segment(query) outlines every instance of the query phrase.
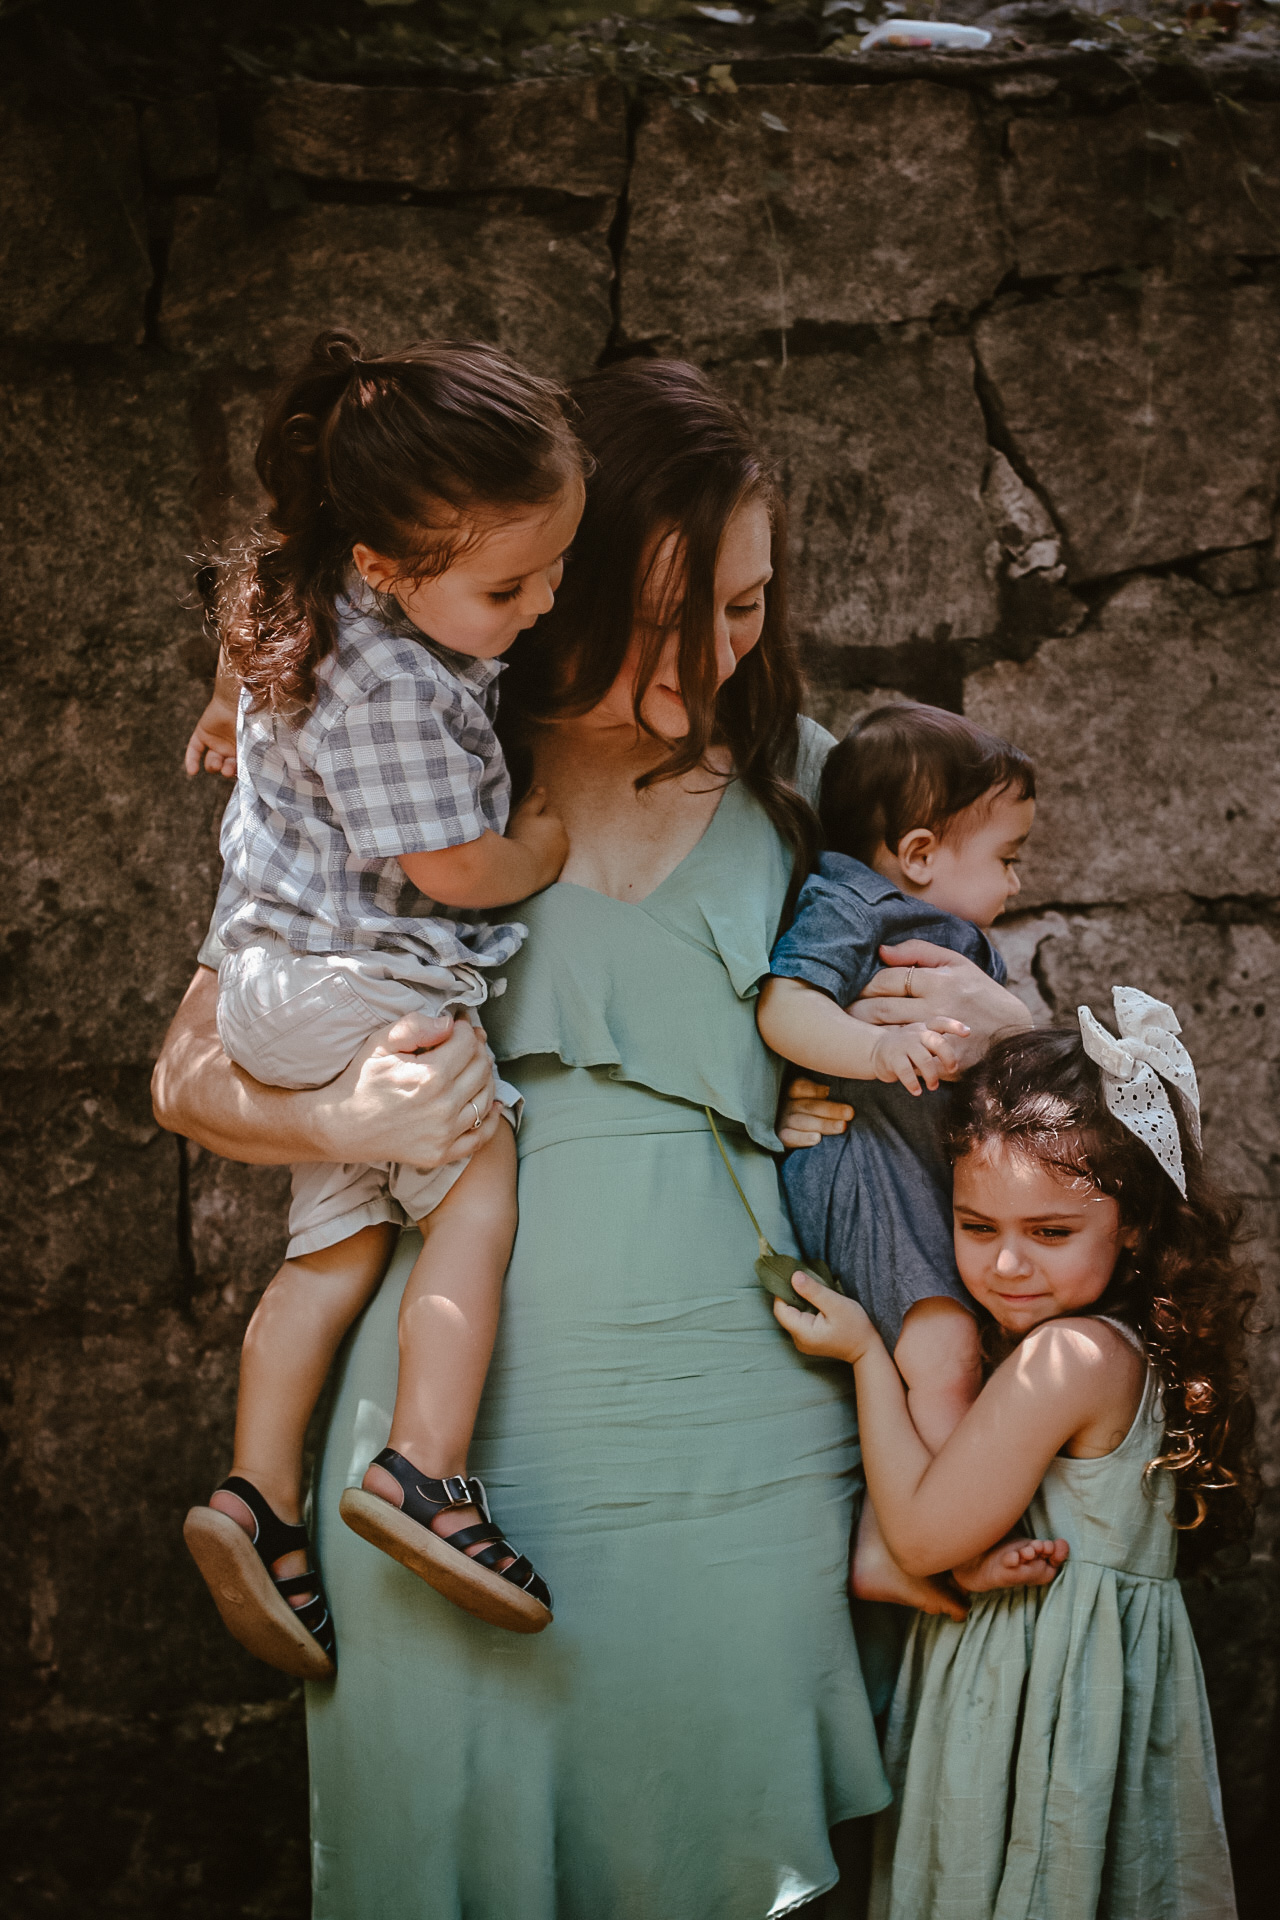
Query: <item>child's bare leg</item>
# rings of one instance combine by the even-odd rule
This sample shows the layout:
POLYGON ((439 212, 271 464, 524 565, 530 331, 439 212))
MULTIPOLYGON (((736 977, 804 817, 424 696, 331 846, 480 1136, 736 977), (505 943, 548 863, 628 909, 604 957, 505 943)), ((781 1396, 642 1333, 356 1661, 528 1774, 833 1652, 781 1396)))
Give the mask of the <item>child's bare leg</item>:
MULTIPOLYGON (((941 1296, 917 1302, 906 1315, 893 1357, 907 1387, 909 1412, 922 1440, 932 1453, 939 1451, 981 1390, 981 1355, 976 1322, 971 1314, 952 1298, 941 1296)), ((856 1597, 904 1604, 926 1613, 943 1613, 960 1620, 965 1616, 965 1605, 943 1581, 905 1573, 890 1556, 869 1501, 864 1504, 851 1570, 850 1589, 856 1597)))
MULTIPOLYGON (((465 1474, 472 1433, 496 1335, 503 1282, 516 1228, 516 1158, 513 1131, 505 1124, 475 1156, 440 1205, 420 1223, 425 1242, 406 1287, 399 1320, 399 1381, 389 1446, 434 1480, 465 1474)), ((399 1507, 404 1497, 395 1479, 383 1467, 371 1465, 363 1480, 364 1489, 399 1507)), ((470 1506, 449 1509, 435 1516, 431 1529, 444 1537, 478 1522, 481 1516, 470 1506)))
MULTIPOLYGON (((951 1298, 942 1297, 918 1302, 907 1314, 893 1357, 907 1386, 909 1412, 921 1438, 932 1453, 937 1454, 976 1398, 981 1387, 981 1354, 977 1325, 972 1315, 951 1298)), ((966 1593, 988 1592, 1012 1587, 1050 1584, 1069 1552, 1064 1541, 1033 1541, 1012 1537, 951 1572, 956 1585, 966 1593)), ((879 1540, 879 1560, 869 1542, 868 1577, 884 1589, 896 1584, 900 1591, 881 1590, 865 1597, 897 1599, 908 1586, 935 1594, 935 1582, 903 1574, 879 1540)), ((918 1597, 904 1602, 925 1611, 951 1611, 934 1598, 931 1605, 918 1597)), ((859 1577, 857 1561, 862 1549, 861 1531, 855 1561, 855 1591, 859 1577)))
POLYGON ((850 1572, 849 1588, 853 1597, 866 1600, 888 1601, 930 1614, 943 1614, 962 1621, 966 1614, 966 1606, 944 1580, 907 1574, 893 1559, 881 1534, 870 1499, 866 1499, 863 1505, 850 1572))
MULTIPOLYGON (((242 1353, 232 1473, 254 1484, 283 1522, 295 1525, 301 1518, 302 1455, 307 1425, 343 1338, 385 1273, 398 1230, 389 1224, 369 1225, 332 1247, 285 1261, 264 1292, 246 1332, 242 1353)), ((252 1536, 255 1522, 247 1507, 232 1493, 217 1491, 208 1504, 229 1516, 252 1536)), ((271 1570, 281 1578, 305 1571, 305 1556, 300 1552, 283 1556, 271 1570)), ((307 1596, 294 1596, 292 1605, 304 1606, 307 1596)))

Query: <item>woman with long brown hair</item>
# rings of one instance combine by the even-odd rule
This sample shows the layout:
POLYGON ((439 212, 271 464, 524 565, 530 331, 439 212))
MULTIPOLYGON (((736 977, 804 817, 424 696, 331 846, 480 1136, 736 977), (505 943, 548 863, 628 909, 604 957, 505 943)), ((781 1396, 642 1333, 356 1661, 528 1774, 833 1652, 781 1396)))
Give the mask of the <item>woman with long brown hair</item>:
MULTIPOLYGON (((504 686, 500 726, 516 783, 535 777, 566 824, 570 850, 559 881, 520 909, 530 935, 486 1021, 496 1055, 527 1103, 520 1138, 520 1225, 474 1450, 474 1464, 558 1595, 553 1630, 519 1642, 457 1612, 337 1524, 337 1499, 384 1443, 394 1386, 396 1302, 414 1253, 408 1236, 338 1370, 315 1497, 317 1542, 343 1652, 337 1680, 309 1697, 316 1915, 322 1920, 760 1920, 804 1906, 837 1878, 827 1830, 887 1801, 844 1591, 858 1460, 852 1404, 831 1369, 806 1362, 780 1339, 751 1268, 757 1247, 718 1157, 704 1109, 714 1110, 738 1177, 774 1246, 792 1248, 773 1161, 780 1064, 757 1039, 753 1003, 786 902, 813 849, 810 802, 829 739, 799 715, 800 680, 785 621, 783 509, 746 423, 693 368, 640 361, 595 374, 578 388, 579 431, 592 462, 586 511, 554 612, 523 637, 504 686)), ((209 1045, 199 985, 162 1061, 157 1107, 169 1124, 241 1157, 268 1158, 297 1137, 334 1153, 337 1111, 347 1118, 341 1158, 384 1136, 396 1100, 421 1147, 449 1156, 458 1082, 486 1103, 462 1039, 410 1061, 402 1050, 438 1036, 395 1032, 325 1093, 281 1095, 229 1074, 209 1045)), ((951 959, 881 993, 881 1018, 946 1010, 966 1020, 974 1051, 1025 1014, 976 969, 951 959)))

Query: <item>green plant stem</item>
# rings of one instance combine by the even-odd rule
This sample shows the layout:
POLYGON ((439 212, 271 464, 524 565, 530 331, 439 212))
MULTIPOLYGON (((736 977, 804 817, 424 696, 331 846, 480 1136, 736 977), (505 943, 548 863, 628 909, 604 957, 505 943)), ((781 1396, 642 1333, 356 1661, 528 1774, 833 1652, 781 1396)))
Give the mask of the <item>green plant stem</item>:
POLYGON ((733 1169, 726 1152, 710 1108, 704 1107, 720 1156, 758 1238, 762 1255, 774 1251, 764 1235, 733 1169))

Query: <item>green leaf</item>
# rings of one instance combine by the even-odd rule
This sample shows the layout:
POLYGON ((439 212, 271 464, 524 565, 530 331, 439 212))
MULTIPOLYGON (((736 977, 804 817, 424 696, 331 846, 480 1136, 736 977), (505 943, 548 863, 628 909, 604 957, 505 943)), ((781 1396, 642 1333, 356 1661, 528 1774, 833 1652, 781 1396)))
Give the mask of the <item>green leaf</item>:
POLYGON ((810 1305, 795 1292, 791 1284, 791 1275, 798 1271, 836 1292, 841 1290, 825 1263, 819 1260, 805 1261, 778 1253, 771 1249, 759 1257, 755 1263, 755 1271, 759 1284, 774 1296, 803 1311, 811 1311, 810 1305))

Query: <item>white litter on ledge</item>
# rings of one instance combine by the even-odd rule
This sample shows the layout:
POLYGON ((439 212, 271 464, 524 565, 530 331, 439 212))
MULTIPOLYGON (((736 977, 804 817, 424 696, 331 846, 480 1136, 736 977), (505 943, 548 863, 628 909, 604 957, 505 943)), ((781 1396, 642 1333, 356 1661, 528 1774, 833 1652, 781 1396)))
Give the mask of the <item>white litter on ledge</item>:
POLYGON ((865 51, 875 47, 951 50, 981 50, 991 42, 992 34, 986 30, 956 23, 906 20, 892 17, 883 21, 869 31, 860 41, 860 50, 865 51))

